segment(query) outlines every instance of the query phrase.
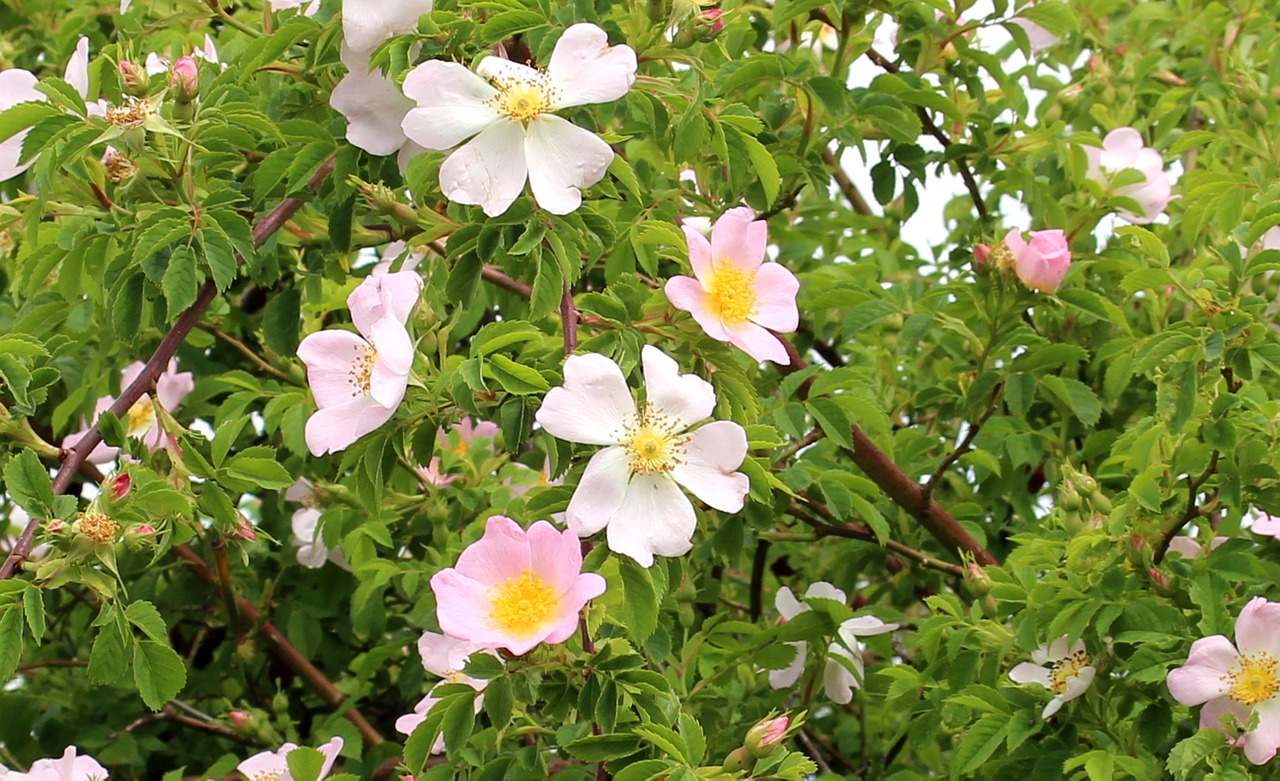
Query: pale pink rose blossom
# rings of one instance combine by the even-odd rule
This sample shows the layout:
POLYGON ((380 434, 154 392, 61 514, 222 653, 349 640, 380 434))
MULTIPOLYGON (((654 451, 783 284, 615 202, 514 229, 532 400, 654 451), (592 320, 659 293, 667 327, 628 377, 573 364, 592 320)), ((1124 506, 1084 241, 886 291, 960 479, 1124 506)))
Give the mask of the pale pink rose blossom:
POLYGON ((1271 602, 1262 597, 1255 597, 1243 609, 1235 625, 1235 645, 1222 634, 1201 638, 1193 643, 1186 664, 1167 673, 1167 685, 1174 698, 1181 704, 1193 707, 1202 704, 1199 726, 1221 729, 1234 739, 1234 745, 1243 746, 1248 761, 1259 765, 1271 761, 1280 746, 1280 603, 1271 602), (1257 725, 1235 736, 1236 731, 1252 722, 1257 725), (1223 721, 1228 718, 1234 724, 1228 728, 1223 721))
MULTIPOLYGON (((396 730, 408 736, 425 720, 430 711, 441 699, 433 695, 439 686, 446 684, 463 684, 471 687, 478 692, 474 702, 475 713, 480 713, 484 699, 483 692, 489 681, 468 676, 463 671, 472 654, 480 652, 495 655, 492 651, 470 642, 427 631, 418 641, 418 647, 423 666, 426 671, 443 679, 430 689, 425 697, 416 705, 413 713, 399 717, 395 724, 396 730)), ((443 753, 446 748, 441 734, 431 748, 433 754, 443 753)))
POLYGON ((1131 126, 1113 130, 1104 138, 1102 148, 1084 147, 1088 160, 1088 177, 1105 185, 1110 177, 1123 170, 1134 169, 1145 175, 1145 181, 1124 185, 1112 191, 1115 195, 1134 199, 1144 212, 1140 215, 1121 211, 1121 217, 1134 224, 1147 224, 1153 222, 1164 210, 1173 198, 1169 177, 1164 168, 1164 161, 1159 152, 1144 145, 1141 134, 1131 126))
MULTIPOLYGON (((847 704, 852 701, 853 691, 861 686, 864 670, 861 654, 863 646, 856 638, 887 633, 896 630, 899 625, 895 623, 886 623, 873 616, 859 616, 844 621, 837 630, 837 637, 829 646, 824 671, 824 688, 828 697, 838 704, 847 704)), ((793 686, 803 673, 807 656, 807 642, 788 642, 796 651, 796 655, 786 669, 769 671, 770 688, 779 689, 793 686)), ((798 600, 788 587, 781 587, 775 597, 775 605, 784 621, 810 610, 810 606, 798 600)), ((823 580, 811 584, 804 594, 805 599, 828 599, 844 604, 847 600, 846 593, 823 580)))
MULTIPOLYGON (((1192 537, 1182 535, 1174 538, 1169 544, 1168 550, 1177 552, 1187 559, 1198 558, 1203 552, 1203 547, 1201 543, 1192 537)), ((1216 549, 1231 538, 1223 536, 1215 536, 1210 543, 1210 550, 1216 549)))
POLYGON ((310 451, 317 456, 342 450, 388 421, 396 411, 406 391, 414 356, 414 347, 405 325, 421 291, 423 279, 413 271, 366 277, 348 298, 348 305, 357 333, 342 329, 331 329, 310 334, 300 343, 297 354, 307 367, 308 381, 318 409, 307 421, 304 434, 310 451))
POLYGON ((710 416, 715 406, 715 392, 709 383, 693 374, 681 375, 676 361, 649 344, 641 350, 647 402, 637 407, 618 364, 597 353, 571 356, 564 362, 564 386, 551 389, 534 418, 551 435, 571 442, 606 446, 592 456, 567 507, 566 524, 579 537, 588 537, 607 527, 607 544, 612 551, 630 556, 645 567, 652 566, 654 555, 677 556, 690 551, 697 520, 692 503, 681 490, 681 485, 711 507, 726 512, 740 512, 750 485, 745 474, 735 471, 746 457, 747 441, 744 428, 733 421, 713 421, 690 431, 691 427, 710 416))
POLYGON ((1091 685, 1096 674, 1096 668, 1092 666, 1083 641, 1079 640, 1069 646, 1069 637, 1064 635, 1048 646, 1041 646, 1032 653, 1032 663, 1021 663, 1012 669, 1009 676, 1016 683, 1036 683, 1052 691, 1054 695, 1042 710, 1041 719, 1047 719, 1054 715, 1065 703, 1082 695, 1091 685))
POLYGON ((87 755, 76 756, 77 747, 73 745, 67 747, 62 757, 57 759, 41 759, 34 762, 26 773, 9 771, 0 764, 0 780, 5 781, 103 781, 109 777, 106 769, 95 760, 87 755))
POLYGON ((1250 529, 1255 534, 1274 537, 1280 540, 1280 517, 1275 516, 1271 516, 1259 510, 1252 510, 1253 520, 1250 529))
POLYGON ((451 201, 480 206, 490 218, 504 213, 522 191, 527 180, 539 206, 554 214, 568 214, 581 206, 581 190, 601 180, 615 153, 600 137, 551 113, 576 106, 614 101, 626 95, 635 79, 636 54, 628 45, 607 46, 607 33, 593 24, 581 23, 568 28, 557 42, 545 71, 490 55, 480 61, 477 75, 461 64, 432 59, 419 65, 404 78, 404 94, 418 104, 404 117, 403 128, 408 138, 425 148, 444 151, 460 146, 444 161, 439 173, 442 192, 451 201))
POLYGON ((442 471, 440 456, 433 456, 427 466, 419 466, 416 471, 421 479, 428 485, 438 488, 443 488, 457 480, 459 476, 442 471))
POLYGON ((1031 239, 1029 243, 1023 239, 1021 232, 1015 229, 1007 234, 1004 241, 1012 256, 1014 272, 1027 287, 1051 294, 1057 291, 1070 265, 1071 255, 1065 233, 1061 230, 1030 231, 1031 239))
POLYGON ((728 211, 715 222, 709 242, 696 228, 682 225, 688 245, 690 261, 696 278, 675 275, 666 283, 665 292, 672 305, 691 314, 708 336, 737 346, 758 361, 767 360, 789 366, 790 359, 782 343, 770 330, 782 333, 794 332, 798 324, 798 311, 795 300, 799 285, 797 278, 781 264, 764 261, 767 244, 767 223, 754 219, 754 212, 749 207, 738 207, 728 211))
MULTIPOLYGON (((166 436, 164 428, 159 422, 153 400, 149 394, 142 394, 122 418, 126 432, 130 437, 141 440, 150 451, 154 452, 165 445, 166 436)), ((165 371, 156 381, 156 401, 162 409, 168 412, 174 411, 195 387, 192 372, 177 372, 177 359, 171 359, 165 371)), ((118 454, 118 449, 99 442, 87 457, 90 462, 99 466, 114 460, 118 454)), ((141 361, 130 364, 122 371, 121 390, 128 388, 137 378, 145 367, 141 361)), ((88 431, 89 426, 85 426, 82 430, 65 437, 61 447, 66 450, 72 449, 88 431)), ((115 396, 102 396, 95 405, 94 422, 100 413, 108 409, 115 401, 115 396)))
POLYGON ((598 573, 581 573, 582 558, 579 539, 570 531, 559 532, 547 521, 537 521, 526 531, 509 518, 494 515, 488 519, 483 536, 463 551, 454 567, 444 569, 430 579, 437 602, 437 618, 444 634, 487 648, 504 648, 514 655, 523 655, 540 643, 562 643, 577 629, 579 614, 587 602, 605 592, 606 582, 598 573))
MULTIPOLYGON (((285 743, 279 750, 261 752, 237 764, 237 770, 248 779, 269 779, 273 781, 295 781, 289 770, 286 757, 288 753, 299 747, 292 743, 285 743)), ((326 758, 316 781, 319 781, 327 777, 331 771, 344 744, 343 738, 335 737, 317 749, 326 758)))
POLYGON ((441 448, 449 450, 459 455, 465 455, 472 441, 478 439, 494 440, 500 430, 497 424, 489 421, 483 421, 473 422, 471 418, 465 416, 447 432, 442 429, 437 429, 437 442, 441 448))

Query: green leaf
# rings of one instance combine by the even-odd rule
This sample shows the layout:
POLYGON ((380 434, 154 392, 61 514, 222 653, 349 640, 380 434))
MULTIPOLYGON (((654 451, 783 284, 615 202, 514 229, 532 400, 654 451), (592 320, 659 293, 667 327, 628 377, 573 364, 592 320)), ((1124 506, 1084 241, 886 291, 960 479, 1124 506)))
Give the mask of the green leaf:
POLYGON ((624 733, 610 733, 599 735, 591 735, 565 743, 562 747, 567 753, 585 762, 592 763, 602 762, 632 755, 639 750, 640 742, 635 735, 624 733))
POLYGON ((1193 735, 1177 743, 1170 751, 1166 764, 1167 769, 1179 781, 1201 777, 1205 769, 1205 760, 1226 744, 1225 736, 1222 731, 1212 727, 1204 727, 1193 735))
POLYGON ((126 645, 114 620, 101 627, 92 645, 87 672, 89 680, 96 684, 117 684, 127 673, 130 660, 126 653, 126 645))
MULTIPOLYGON (((494 728, 502 730, 510 723, 513 712, 513 697, 511 681, 509 677, 501 677, 491 680, 485 691, 484 708, 494 728)), ((487 654, 477 654, 477 656, 487 656, 487 654)))
POLYGON ((45 634, 46 628, 45 612, 43 602, 43 593, 41 589, 33 584, 27 584, 23 594, 23 603, 25 616, 33 637, 38 644, 45 634))
POLYGON ((736 135, 746 149, 753 169, 764 192, 768 206, 775 203, 780 192, 781 178, 776 162, 765 146, 756 138, 735 128, 731 128, 731 132, 736 135))
POLYGON ((166 703, 180 692, 186 683, 186 668, 181 658, 167 643, 150 640, 144 640, 134 645, 134 679, 140 694, 145 704, 154 711, 162 709, 166 703))
POLYGON ((852 432, 852 424, 842 406, 829 398, 815 398, 806 403, 806 407, 809 412, 818 422, 826 436, 847 449, 853 449, 852 432))
POLYGON ((33 451, 24 449, 11 459, 4 469, 4 482, 7 491, 19 505, 33 517, 46 518, 51 515, 54 502, 52 482, 47 469, 33 451))
POLYGON ((264 310, 262 327, 266 346, 278 354, 291 357, 296 351, 300 341, 301 291, 297 288, 288 288, 274 294, 264 310))
POLYGON ((487 366, 492 375, 507 392, 519 395, 540 394, 550 391, 550 383, 534 368, 520 364, 501 354, 489 355, 487 366))
POLYGON ((686 748, 683 741, 677 733, 670 729, 656 724, 642 724, 634 727, 635 734, 648 741, 664 753, 686 765, 694 764, 686 755, 686 748))
POLYGON ((305 747, 297 747, 287 753, 285 757, 290 775, 294 781, 318 781, 321 772, 325 763, 325 756, 319 751, 313 748, 305 747))
POLYGON ((195 301, 197 294, 196 259, 189 247, 179 246, 173 252, 165 272, 162 286, 166 299, 168 320, 174 320, 195 301))
POLYGON ((649 569, 643 567, 629 557, 618 557, 619 574, 622 580, 624 593, 623 603, 625 627, 630 637, 638 644, 642 644, 652 636, 658 625, 659 609, 659 600, 649 569))
POLYGON ((233 478, 237 478, 267 489, 282 489, 292 484, 294 479, 284 467, 275 460, 241 452, 232 456, 222 468, 222 472, 233 478))
POLYGON ((521 10, 513 10, 500 13, 493 16, 483 25, 481 37, 485 41, 492 43, 498 42, 517 34, 547 26, 548 22, 542 15, 531 11, 521 10))
POLYGON ((13 136, 47 118, 58 116, 62 112, 58 108, 44 101, 32 101, 17 104, 0 114, 0 142, 7 140, 13 136))
POLYGON ((7 681, 12 679, 17 669, 23 650, 23 611, 21 607, 15 606, 6 610, 0 618, 0 680, 7 681))
POLYGON ((1008 730, 1010 717, 1002 714, 993 714, 984 717, 974 724, 963 734, 955 751, 952 767, 952 777, 965 776, 971 773, 988 760, 1004 739, 1008 730))
POLYGON ((160 642, 166 642, 168 634, 166 623, 154 605, 144 600, 140 600, 130 603, 125 610, 125 616, 128 621, 144 633, 148 638, 160 642))
POLYGON ((1039 378, 1040 385, 1047 390, 1051 396, 1063 404, 1086 426, 1092 426, 1098 422, 1102 411, 1101 404, 1091 388, 1077 380, 1059 377, 1055 375, 1046 375, 1039 378))

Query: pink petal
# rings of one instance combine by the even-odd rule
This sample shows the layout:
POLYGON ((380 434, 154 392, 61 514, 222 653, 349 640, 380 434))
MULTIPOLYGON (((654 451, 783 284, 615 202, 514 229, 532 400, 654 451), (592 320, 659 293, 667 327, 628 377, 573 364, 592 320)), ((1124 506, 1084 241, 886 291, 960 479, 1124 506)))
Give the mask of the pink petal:
POLYGON ((1235 667, 1237 655, 1236 649, 1227 638, 1219 634, 1197 640, 1191 647, 1187 662, 1182 666, 1170 671, 1167 676, 1167 685, 1173 697, 1182 704, 1190 706, 1199 705, 1223 694, 1226 687, 1222 679, 1235 667))
POLYGON ((550 434, 560 439, 584 444, 609 445, 618 443, 625 427, 636 415, 635 404, 620 368, 613 360, 596 353, 567 357, 564 366, 564 385, 549 391, 535 416, 536 421, 550 434))
POLYGON ((664 476, 636 475, 629 485, 625 499, 609 522, 606 541, 613 552, 630 556, 644 567, 653 565, 653 555, 678 556, 688 552, 692 546, 691 538, 696 528, 696 518, 692 505, 674 481, 664 476))
POLYGON ((451 673, 461 671, 465 666, 471 654, 482 650, 481 646, 473 643, 433 632, 428 631, 423 633, 417 644, 422 663, 426 671, 441 677, 446 677, 451 673))
POLYGON ((360 397, 360 392, 355 383, 353 374, 356 361, 363 357, 370 346, 360 335, 341 329, 329 329, 309 334, 299 345, 297 354, 307 367, 308 383, 318 406, 322 409, 349 402, 360 397))
POLYGON ((610 102, 624 97, 634 82, 637 65, 636 54, 631 47, 624 45, 609 47, 606 33, 594 24, 580 23, 568 28, 557 41, 546 70, 557 95, 556 109, 587 104, 610 102))
POLYGON ((375 430, 384 424, 393 416, 395 409, 383 407, 370 397, 361 396, 343 403, 320 409, 309 418, 305 427, 305 438, 311 453, 316 456, 345 449, 361 437, 375 430))
POLYGON ((713 227, 711 241, 712 264, 717 267, 722 263, 729 262, 748 272, 756 270, 763 262, 767 245, 767 223, 762 220, 756 220, 752 209, 744 206, 731 209, 719 218, 713 227))
POLYGON ((642 360, 647 403, 676 421, 676 431, 682 430, 710 416, 715 406, 715 393, 710 383, 693 374, 680 374, 677 362, 652 345, 645 345, 642 349, 642 360))
POLYGON ((316 748, 326 758, 317 779, 324 779, 332 769, 343 746, 345 741, 340 737, 334 737, 324 744, 316 748))
POLYGON ((441 190, 449 200, 467 205, 481 205, 486 216, 495 217, 504 213, 522 192, 528 173, 525 158, 525 130, 520 122, 504 119, 488 126, 477 136, 454 152, 444 161, 439 173, 441 190))
POLYGON ((370 395, 383 406, 394 409, 403 398, 414 356, 413 344, 403 325, 390 318, 385 318, 374 325, 371 336, 378 353, 370 375, 370 395))
POLYGON ((1254 710, 1258 716, 1258 726, 1243 736, 1245 756, 1254 764, 1261 765, 1273 759, 1280 747, 1280 698, 1274 697, 1255 706, 1254 710))
POLYGON ((711 338, 721 341, 729 341, 729 337, 720 320, 719 315, 709 307, 709 297, 699 281, 693 278, 684 276, 674 276, 669 279, 664 290, 671 304, 676 308, 690 313, 696 321, 711 338))
POLYGON ((503 118, 489 103, 498 91, 462 64, 430 59, 415 68, 405 77, 402 87, 405 95, 416 102, 418 107, 409 111, 402 120, 402 129, 408 138, 427 149, 446 150, 454 147, 503 118))
POLYGON ((790 365, 790 357, 780 339, 765 328, 750 321, 724 326, 729 342, 745 352, 757 361, 771 361, 783 366, 790 365))
POLYGON ((743 427, 733 421, 714 421, 703 426, 692 433, 686 447, 685 458, 671 471, 671 478, 711 507, 727 512, 736 512, 742 509, 749 486, 749 479, 742 473, 734 471, 742 464, 747 452, 747 438, 743 427))
POLYGON ((559 603, 560 614, 541 641, 548 643, 561 643, 568 639, 578 628, 580 614, 586 603, 604 593, 607 586, 605 579, 596 573, 582 573, 575 580, 571 587, 560 596, 559 603))
POLYGON ((1140 150, 1145 146, 1141 135, 1137 130, 1131 127, 1123 127, 1111 131, 1103 140, 1103 148, 1101 166, 1109 172, 1113 173, 1133 166, 1140 150))
POLYGON ((583 538, 593 535, 606 526, 623 502, 631 476, 629 457, 622 447, 613 446, 603 449, 592 456, 568 505, 565 520, 567 527, 577 536, 583 538))
POLYGON ((682 226, 687 241, 689 258, 693 272, 699 281, 710 279, 713 275, 714 267, 711 246, 707 238, 686 220, 682 226))
POLYGON ((576 534, 569 530, 560 531, 547 521, 536 521, 527 532, 527 542, 530 560, 535 571, 556 594, 564 594, 573 588, 582 570, 582 559, 580 542, 576 534))
POLYGON ((600 181, 604 176, 614 156, 613 149, 597 135, 552 114, 543 114, 528 122, 524 144, 529 182, 534 196, 539 206, 554 214, 567 214, 576 210, 582 203, 582 190, 600 181))
POLYGON ((1273 658, 1280 658, 1280 603, 1271 602, 1262 597, 1254 597, 1239 614, 1235 627, 1236 644, 1242 654, 1249 655, 1264 651, 1273 658))
POLYGON ((1255 519, 1252 524, 1251 531, 1256 534, 1275 537, 1280 539, 1280 517, 1276 517, 1268 515, 1259 511, 1255 511, 1255 519))
POLYGON ((1228 731, 1223 725, 1222 718, 1229 713, 1233 716, 1237 725, 1243 725, 1248 721, 1253 711, 1251 707, 1240 704, 1228 697, 1222 696, 1208 701, 1203 706, 1200 713, 1199 728, 1215 728, 1231 736, 1235 735, 1235 731, 1228 731))
POLYGON ((530 545, 525 532, 516 522, 504 516, 495 515, 488 518, 482 538, 466 548, 460 556, 455 567, 459 573, 489 587, 500 585, 510 578, 518 577, 523 571, 531 569, 534 565, 531 560, 530 545))
POLYGON ((283 775, 288 773, 287 763, 284 756, 287 752, 283 748, 278 751, 264 751, 250 757, 237 765, 237 770, 246 777, 250 778, 257 777, 272 777, 272 773, 283 775))
POLYGON ((136 361, 126 366, 121 372, 121 390, 123 391, 133 384, 141 374, 146 364, 141 361, 136 361))
POLYGON ((1177 537, 1169 543, 1168 550, 1178 553, 1189 560, 1198 557, 1201 552, 1201 544, 1192 538, 1184 535, 1177 537))
POLYGON ((779 333, 789 333, 797 330, 799 317, 796 302, 796 296, 800 283, 793 273, 779 263, 770 262, 762 264, 756 274, 754 287, 757 297, 758 307, 754 315, 750 318, 753 322, 779 333))
POLYGON ((488 613, 491 599, 487 586, 463 575, 453 568, 447 568, 435 574, 430 581, 437 603, 436 614, 441 630, 447 635, 489 647, 497 645, 493 641, 496 635, 488 613))
POLYGON ((192 372, 177 372, 177 359, 171 359, 165 372, 161 374, 156 383, 157 397, 162 407, 171 411, 177 408, 185 398, 194 388, 194 381, 192 372))

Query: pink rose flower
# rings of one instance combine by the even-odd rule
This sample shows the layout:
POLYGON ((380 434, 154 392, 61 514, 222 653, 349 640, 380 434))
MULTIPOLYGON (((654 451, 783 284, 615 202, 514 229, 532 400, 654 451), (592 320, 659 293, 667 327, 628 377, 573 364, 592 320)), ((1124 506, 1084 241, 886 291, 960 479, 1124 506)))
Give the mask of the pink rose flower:
POLYGON ((1238 726, 1249 724, 1256 714, 1256 727, 1241 733, 1234 743, 1242 746, 1249 761, 1258 765, 1271 761, 1280 746, 1280 604, 1256 596, 1243 609, 1235 625, 1236 644, 1220 634, 1197 640, 1192 646, 1186 664, 1167 673, 1167 685, 1174 698, 1183 705, 1192 706, 1203 705, 1199 725, 1225 730, 1222 719, 1230 715, 1238 726))
POLYGON ((1051 294, 1057 291, 1071 263, 1071 253, 1064 232, 1059 230, 1032 231, 1030 243, 1026 242, 1018 230, 1011 230, 1003 241, 1011 253, 1015 272, 1021 281, 1030 288, 1051 294))
POLYGON ((748 206, 728 210, 713 226, 710 242, 695 228, 686 223, 683 228, 695 277, 675 276, 666 283, 665 292, 672 305, 691 314, 709 337, 736 345, 758 361, 769 360, 784 366, 791 362, 785 348, 769 330, 785 333, 794 331, 799 323, 795 298, 800 283, 791 272, 778 263, 764 261, 767 239, 767 223, 754 219, 754 213, 748 206))
MULTIPOLYGON (((479 693, 473 702, 476 714, 482 709, 484 699, 483 692, 489 681, 468 676, 463 671, 472 654, 479 652, 493 654, 493 652, 473 643, 428 631, 418 640, 418 648, 424 669, 443 680, 433 685, 424 698, 416 705, 413 713, 402 716, 395 723, 396 730, 408 736, 425 720, 430 711, 441 699, 433 695, 441 684, 463 684, 471 687, 479 693)), ((442 734, 432 747, 431 753, 438 754, 446 750, 442 734)))
POLYGON ((297 354, 307 367, 308 381, 319 410, 308 419, 305 429, 306 442, 312 454, 317 456, 342 450, 388 421, 397 409, 405 394, 414 356, 414 347, 405 324, 421 292, 422 278, 413 271, 367 277, 349 296, 348 305, 358 334, 342 329, 332 329, 310 334, 300 343, 297 354))
POLYGON ((77 747, 73 745, 67 747, 62 757, 57 759, 40 759, 34 762, 27 773, 7 772, 0 764, 0 778, 8 778, 17 781, 105 781, 108 777, 107 770, 90 756, 76 756, 77 747))
POLYGON ((1252 511, 1254 519, 1250 529, 1255 534, 1274 537, 1280 540, 1280 517, 1271 516, 1256 509, 1252 511))
MULTIPOLYGON (((294 781, 289 770, 286 757, 288 753, 299 747, 292 743, 286 743, 276 751, 261 752, 238 764, 236 769, 248 779, 271 779, 275 781, 294 781)), ((344 744, 343 738, 335 737, 318 748, 325 760, 317 777, 317 781, 327 778, 344 744)))
MULTIPOLYGON (((165 445, 165 431, 159 421, 156 408, 150 395, 144 393, 128 410, 122 421, 129 436, 141 440, 152 453, 165 445)), ((177 359, 171 359, 165 371, 156 381, 156 403, 167 412, 174 411, 195 387, 192 372, 177 372, 177 359)), ((90 462, 99 466, 114 460, 118 454, 118 449, 99 442, 87 457, 90 462)), ((134 382, 145 367, 144 362, 133 362, 122 371, 121 384, 122 391, 134 382)), ((82 430, 65 437, 61 446, 65 451, 73 448, 88 431, 89 426, 85 426, 82 430)), ((99 398, 95 406, 94 420, 115 402, 116 397, 108 395, 99 398)))
POLYGON ((1142 215, 1121 211, 1120 216, 1134 224, 1147 224, 1153 222, 1172 200, 1170 179, 1164 169, 1164 161, 1159 152, 1144 145, 1140 133, 1131 126, 1112 130, 1104 139, 1102 148, 1084 147, 1089 162, 1088 177, 1105 185, 1111 176, 1123 170, 1134 169, 1145 175, 1145 181, 1125 185, 1114 189, 1113 194, 1135 200, 1143 209, 1142 215))
POLYGON ((445 569, 433 576, 430 583, 437 600, 437 617, 444 634, 486 648, 504 648, 514 655, 522 655, 540 643, 561 643, 570 637, 577 628, 579 613, 588 601, 605 592, 606 580, 596 573, 581 573, 582 561, 579 539, 570 531, 557 531, 548 521, 538 521, 526 531, 509 518, 494 515, 488 519, 483 537, 462 552, 455 567, 445 569))
MULTIPOLYGON (((1168 550, 1177 552, 1185 558, 1191 559, 1196 558, 1203 553, 1203 545, 1194 538, 1184 535, 1180 535, 1172 540, 1169 545, 1168 550)), ((1231 538, 1223 536, 1215 536, 1210 543, 1210 550, 1215 549, 1231 538)))

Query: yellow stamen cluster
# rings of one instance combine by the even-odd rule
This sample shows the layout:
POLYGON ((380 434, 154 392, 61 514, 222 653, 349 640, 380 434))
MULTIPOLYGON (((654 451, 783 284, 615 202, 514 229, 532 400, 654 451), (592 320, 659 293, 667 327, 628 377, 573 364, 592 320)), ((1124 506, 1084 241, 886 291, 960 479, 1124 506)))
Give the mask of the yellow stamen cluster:
POLYGON ((108 149, 102 160, 108 179, 116 183, 124 182, 136 175, 139 169, 137 164, 123 154, 113 149, 108 149))
POLYGON ((1221 679, 1228 685, 1227 696, 1244 706, 1252 706, 1271 699, 1280 691, 1280 663, 1266 651, 1259 651, 1252 654, 1237 656, 1236 667, 1221 679))
POLYGON ((517 577, 508 579, 500 586, 491 589, 490 617, 496 625, 506 632, 519 636, 528 635, 543 627, 556 612, 560 599, 547 583, 537 573, 526 569, 517 577))
POLYGON ((107 110, 105 118, 109 124, 124 128, 130 128, 142 125, 150 115, 149 105, 144 101, 131 100, 124 105, 112 107, 107 110))
POLYGON ((352 397, 357 397, 363 395, 371 395, 371 375, 378 356, 377 349, 371 346, 362 347, 356 346, 358 353, 350 373, 350 382, 353 388, 352 397))
POLYGON ((1090 664, 1090 658, 1084 650, 1079 650, 1054 663, 1050 673, 1050 681, 1051 689, 1059 695, 1066 691, 1069 680, 1079 674, 1082 669, 1090 664))
POLYGON ((711 307, 725 324, 737 324, 745 321, 758 312, 759 302, 755 287, 755 272, 746 272, 736 265, 723 260, 712 276, 708 285, 711 307))
POLYGON ((633 421, 625 427, 621 443, 630 459, 630 469, 633 474, 645 475, 666 474, 682 461, 688 438, 677 433, 678 423, 647 404, 642 407, 633 421))
POLYGON ((556 93, 545 74, 540 74, 536 79, 518 79, 500 80, 495 84, 500 93, 490 100, 490 105, 498 112, 512 119, 520 121, 528 121, 550 110, 555 103, 556 93))
POLYGON ((90 510, 79 515, 78 521, 80 533, 95 544, 108 544, 114 542, 119 531, 119 526, 116 521, 96 510, 90 510))
POLYGON ((283 771, 273 770, 268 770, 246 775, 247 781, 279 781, 283 775, 283 771))

